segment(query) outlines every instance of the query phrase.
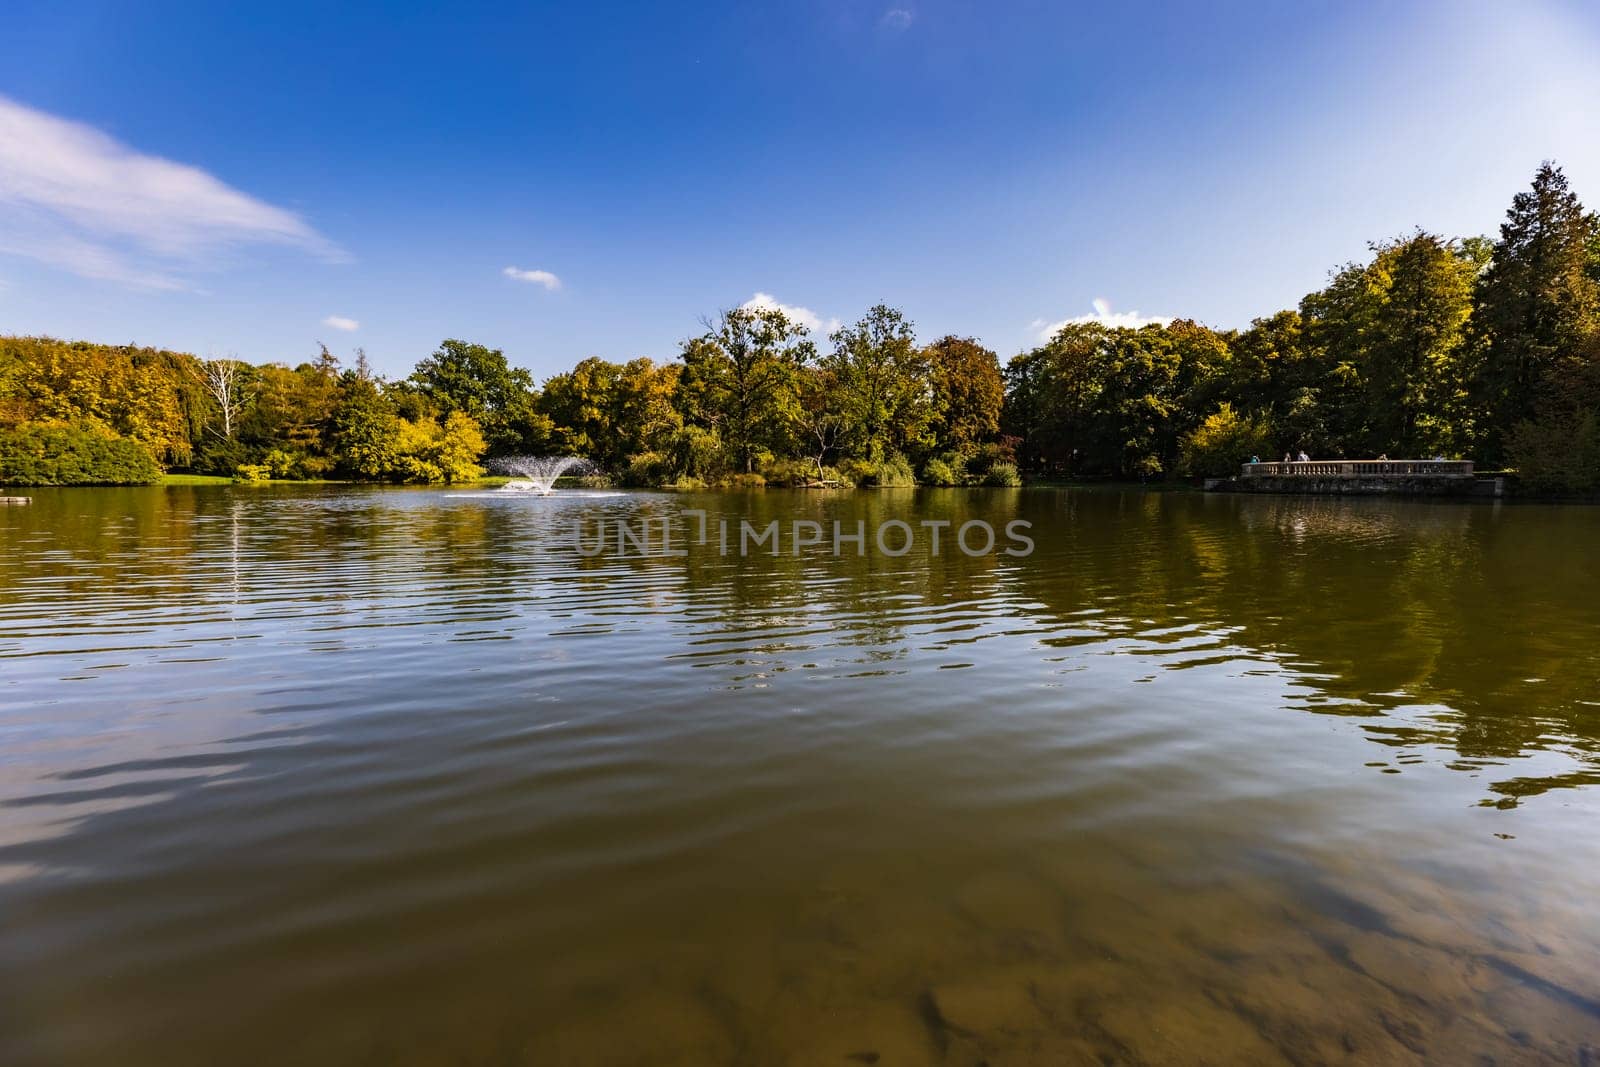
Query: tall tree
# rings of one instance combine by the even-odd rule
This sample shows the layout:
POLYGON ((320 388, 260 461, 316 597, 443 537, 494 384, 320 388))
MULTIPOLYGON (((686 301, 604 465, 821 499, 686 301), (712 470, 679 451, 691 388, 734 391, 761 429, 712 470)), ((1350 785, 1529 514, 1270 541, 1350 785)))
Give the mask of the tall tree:
POLYGON ((845 421, 840 397, 841 393, 836 375, 829 367, 808 367, 802 374, 795 417, 798 431, 796 435, 814 463, 819 481, 826 479, 825 464, 830 454, 836 451, 844 433, 845 421))
POLYGON ((1409 236, 1372 245, 1373 259, 1341 268, 1326 288, 1305 298, 1302 308, 1307 343, 1317 350, 1328 377, 1323 390, 1331 405, 1334 450, 1355 455, 1422 455, 1461 447, 1470 427, 1464 424, 1463 361, 1477 262, 1451 242, 1420 230, 1409 236))
POLYGON ((952 335, 937 340, 927 347, 925 354, 931 373, 933 428, 938 447, 943 450, 963 451, 993 438, 998 431, 1004 399, 1004 382, 996 354, 971 338, 959 338, 952 335))
POLYGON ((1557 370, 1563 356, 1579 348, 1600 324, 1600 284, 1596 277, 1596 249, 1600 244, 1600 229, 1594 215, 1585 211, 1560 168, 1547 161, 1537 171, 1531 189, 1516 195, 1494 245, 1492 259, 1477 285, 1474 322, 1484 345, 1478 383, 1480 403, 1489 413, 1491 435, 1486 448, 1497 459, 1507 433, 1517 422, 1537 416, 1544 392, 1563 388, 1557 370))
POLYGON ((400 421, 393 403, 384 393, 381 382, 371 372, 362 352, 355 368, 343 372, 340 376, 335 403, 330 422, 330 442, 338 467, 343 473, 360 478, 381 478, 394 468, 397 452, 396 444, 400 421))
POLYGON ((626 453, 622 445, 617 393, 623 370, 618 364, 596 357, 587 357, 568 371, 547 380, 539 400, 539 411, 549 418, 553 427, 551 438, 558 452, 586 457, 606 466, 613 465, 623 459, 626 453))
POLYGON ((833 351, 823 360, 838 382, 843 409, 849 425, 852 449, 857 455, 877 459, 893 451, 908 452, 927 443, 926 434, 935 416, 927 355, 916 345, 913 327, 898 310, 879 303, 854 325, 843 327, 832 335, 833 351))
POLYGON ((234 436, 236 426, 249 398, 250 367, 239 360, 231 357, 211 360, 205 364, 204 371, 206 387, 215 405, 221 425, 220 433, 224 439, 231 440, 234 436))
POLYGON ((616 382, 615 397, 615 419, 620 431, 618 445, 623 457, 646 452, 660 453, 668 449, 681 431, 684 421, 675 404, 681 365, 674 363, 657 364, 648 357, 638 357, 624 365, 616 382))
POLYGON ((718 432, 738 470, 752 472, 764 456, 784 451, 789 445, 798 396, 799 373, 815 359, 815 347, 803 327, 775 308, 742 307, 723 312, 700 336, 683 343, 683 368, 679 381, 679 400, 688 420, 718 432))
POLYGON ((409 381, 427 398, 442 417, 458 410, 473 418, 481 427, 491 456, 538 449, 544 444, 540 436, 546 426, 537 416, 535 404, 537 393, 531 374, 525 369, 511 367, 501 350, 447 338, 435 353, 419 362, 409 381))

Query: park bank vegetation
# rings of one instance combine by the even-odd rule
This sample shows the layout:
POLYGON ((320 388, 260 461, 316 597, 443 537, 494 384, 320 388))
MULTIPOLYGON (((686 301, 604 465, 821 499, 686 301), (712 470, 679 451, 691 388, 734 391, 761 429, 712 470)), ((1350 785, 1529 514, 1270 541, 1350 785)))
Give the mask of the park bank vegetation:
POLYGON ((773 308, 745 307, 723 312, 665 361, 588 359, 540 384, 494 348, 448 339, 402 380, 384 381, 360 354, 345 367, 326 349, 297 366, 200 359, 183 353, 33 338, 0 338, 0 482, 46 484, 149 481, 165 468, 253 480, 337 478, 411 482, 458 482, 479 478, 495 456, 534 453, 586 455, 624 484, 686 487, 717 484, 1015 485, 1021 471, 1044 476, 1154 479, 1231 473, 1243 461, 1303 450, 1320 457, 1465 456, 1487 467, 1515 466, 1534 490, 1583 493, 1600 487, 1600 221, 1577 200, 1559 169, 1547 163, 1513 202, 1496 239, 1415 232, 1372 245, 1368 259, 1337 268, 1324 288, 1242 330, 1219 330, 1185 319, 1133 329, 1074 322, 1005 365, 976 339, 948 336, 924 345, 899 310, 883 305, 821 339, 773 308))

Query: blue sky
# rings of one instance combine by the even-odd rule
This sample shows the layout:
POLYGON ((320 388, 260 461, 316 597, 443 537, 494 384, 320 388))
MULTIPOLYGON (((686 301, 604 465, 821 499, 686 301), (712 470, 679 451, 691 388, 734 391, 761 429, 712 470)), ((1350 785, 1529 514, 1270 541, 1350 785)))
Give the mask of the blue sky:
POLYGON ((381 370, 400 375, 448 335, 492 344, 544 377, 586 356, 670 358, 703 317, 763 294, 825 326, 881 300, 904 308, 922 337, 972 333, 1006 356, 1032 344, 1050 324, 1088 314, 1183 315, 1226 328, 1289 305, 1373 241, 1419 226, 1449 234, 1490 232, 1542 158, 1556 158, 1592 207, 1600 203, 1600 10, 1578 3, 963 4, 838 0, 782 5, 259 5, 11 1, 0 34, 0 329, 297 362, 323 341, 343 356, 361 344, 381 370))

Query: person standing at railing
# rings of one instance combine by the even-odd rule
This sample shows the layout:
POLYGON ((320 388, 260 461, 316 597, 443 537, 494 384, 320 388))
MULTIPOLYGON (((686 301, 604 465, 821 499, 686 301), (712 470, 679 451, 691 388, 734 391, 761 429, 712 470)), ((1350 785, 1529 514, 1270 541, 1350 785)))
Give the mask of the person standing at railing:
POLYGON ((1292 455, 1290 452, 1286 451, 1282 462, 1285 464, 1292 462, 1292 455))
POLYGON ((1310 458, 1306 452, 1302 449, 1298 455, 1298 462, 1305 463, 1310 462, 1310 458))

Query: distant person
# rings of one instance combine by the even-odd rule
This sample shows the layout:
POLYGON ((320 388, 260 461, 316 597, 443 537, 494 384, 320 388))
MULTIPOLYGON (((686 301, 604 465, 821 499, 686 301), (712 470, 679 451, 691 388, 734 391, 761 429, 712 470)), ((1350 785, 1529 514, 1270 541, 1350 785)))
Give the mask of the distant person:
POLYGON ((1293 462, 1291 453, 1286 451, 1282 462, 1286 464, 1293 462))
POLYGON ((1259 464, 1260 460, 1258 455, 1253 454, 1250 458, 1249 463, 1252 465, 1259 464))
POLYGON ((1378 461, 1388 461, 1388 457, 1386 453, 1382 453, 1377 457, 1378 461))
POLYGON ((1310 462, 1310 458, 1304 450, 1301 450, 1298 456, 1298 462, 1305 463, 1310 462))

